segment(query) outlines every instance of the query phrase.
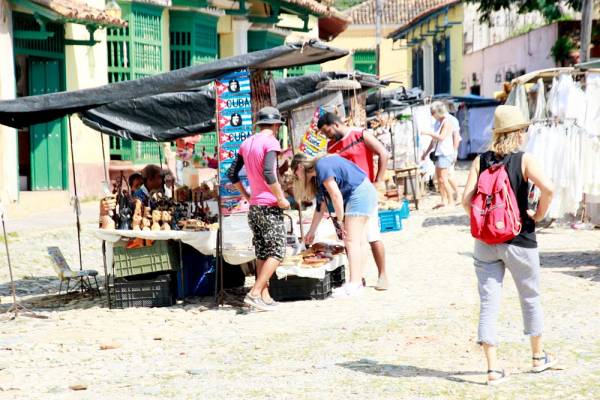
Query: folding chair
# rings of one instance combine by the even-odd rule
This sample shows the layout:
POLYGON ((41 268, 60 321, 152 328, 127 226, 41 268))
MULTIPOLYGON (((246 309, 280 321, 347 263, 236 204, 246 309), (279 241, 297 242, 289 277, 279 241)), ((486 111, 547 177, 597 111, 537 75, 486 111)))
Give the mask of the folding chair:
POLYGON ((75 271, 71 270, 62 253, 58 247, 47 247, 48 254, 49 254, 53 261, 53 267, 60 280, 59 296, 62 291, 63 284, 66 280, 66 294, 72 293, 78 290, 85 291, 92 293, 97 292, 101 298, 101 293, 98 285, 97 278, 98 272, 95 270, 87 270, 75 271), (70 287, 72 278, 78 282, 72 287, 70 287), (90 280, 90 276, 94 279, 95 289, 90 280))

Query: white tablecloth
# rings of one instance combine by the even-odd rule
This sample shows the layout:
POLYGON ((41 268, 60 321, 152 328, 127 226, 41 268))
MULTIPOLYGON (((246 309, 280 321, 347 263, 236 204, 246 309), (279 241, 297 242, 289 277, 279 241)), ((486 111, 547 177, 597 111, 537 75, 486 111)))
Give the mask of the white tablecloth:
MULTIPOLYGON (((203 254, 215 256, 217 243, 217 231, 201 231, 197 232, 183 231, 143 231, 121 230, 94 229, 93 233, 97 238, 106 242, 107 267, 111 268, 113 260, 113 250, 114 244, 123 238, 138 238, 150 240, 178 240, 193 247, 203 254)), ((228 264, 238 265, 255 260, 254 250, 252 244, 252 234, 247 224, 247 219, 245 215, 240 215, 223 218, 223 258, 228 264)))
MULTIPOLYGON (((106 249, 107 267, 111 270, 113 259, 113 250, 114 244, 123 238, 138 238, 150 240, 178 240, 193 247, 203 254, 216 256, 217 231, 201 231, 197 232, 183 231, 144 231, 122 230, 108 230, 99 228, 93 230, 93 234, 99 239, 106 242, 106 249)), ((230 264, 237 265, 249 262, 255 259, 254 249, 252 243, 252 233, 245 214, 223 217, 223 259, 230 264)), ((341 265, 347 265, 347 259, 345 255, 336 255, 332 261, 317 268, 304 268, 293 266, 280 266, 276 272, 278 278, 282 279, 290 275, 319 279, 323 279, 327 271, 333 271, 341 265)), ((317 230, 315 242, 324 242, 330 244, 342 244, 335 239, 335 231, 330 221, 323 221, 317 230)), ((299 237, 299 228, 297 212, 289 212, 293 219, 294 233, 299 237)), ((313 213, 307 212, 303 214, 305 218, 310 217, 313 213)), ((305 232, 308 231, 309 224, 305 224, 305 232)), ((286 227, 289 227, 286 218, 286 227)))

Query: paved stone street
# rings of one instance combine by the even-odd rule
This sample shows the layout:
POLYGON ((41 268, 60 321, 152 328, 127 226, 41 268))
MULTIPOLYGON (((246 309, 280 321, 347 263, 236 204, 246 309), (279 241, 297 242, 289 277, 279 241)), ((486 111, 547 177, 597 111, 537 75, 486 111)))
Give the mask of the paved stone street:
MULTIPOLYGON (((216 310, 207 301, 160 309, 108 310, 102 301, 77 300, 57 309, 55 300, 38 309, 48 320, 22 318, 0 323, 0 399, 309 399, 322 398, 417 399, 600 399, 600 236, 599 231, 577 231, 559 224, 538 235, 543 266, 542 277, 543 304, 546 317, 545 348, 560 355, 562 369, 536 374, 529 373, 528 338, 522 335, 521 315, 514 285, 507 274, 499 327, 502 342, 499 351, 504 366, 513 373, 507 384, 492 388, 486 386, 484 356, 475 342, 479 303, 471 257, 473 244, 462 209, 431 211, 436 198, 429 198, 418 212, 413 212, 401 232, 384 235, 392 281, 391 291, 378 292, 369 287, 359 299, 293 302, 284 304, 274 313, 256 313, 232 305, 216 310), (86 391, 73 391, 69 386, 83 384, 86 391)), ((27 301, 58 290, 58 283, 46 253, 46 246, 59 245, 73 268, 78 268, 74 225, 63 222, 56 227, 20 230, 12 224, 9 241, 19 294, 27 301)), ((87 230, 83 234, 84 268, 103 270, 99 243, 87 230)), ((3 246, 0 252, 0 295, 4 309, 11 301, 3 246)), ((374 265, 369 265, 368 285, 376 283, 374 265)), ((95 220, 89 217, 83 227, 92 228, 95 220)))

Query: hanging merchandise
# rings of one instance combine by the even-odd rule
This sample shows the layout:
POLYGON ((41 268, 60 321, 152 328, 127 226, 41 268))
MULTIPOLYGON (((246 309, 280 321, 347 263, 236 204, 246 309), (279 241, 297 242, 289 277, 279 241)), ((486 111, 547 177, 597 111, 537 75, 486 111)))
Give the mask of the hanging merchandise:
POLYGON ((586 107, 585 122, 584 126, 590 134, 600 135, 600 73, 588 73, 586 80, 586 88, 585 92, 587 108, 586 107))
POLYGON ((371 121, 370 123, 373 130, 373 134, 384 146, 390 155, 387 168, 393 170, 407 168, 414 166, 418 157, 416 153, 412 119, 409 107, 399 112, 393 113, 383 113, 379 114, 377 119, 371 121))
POLYGON ((319 116, 326 112, 334 112, 342 118, 345 118, 345 110, 343 104, 343 98, 341 92, 337 91, 330 94, 301 108, 295 110, 291 112, 291 124, 290 122, 291 133, 294 145, 298 150, 310 156, 314 156, 320 153, 325 152, 327 143, 326 138, 318 132, 317 125, 319 116))
POLYGON ((536 120, 542 119, 547 117, 546 106, 546 101, 544 85, 543 79, 539 78, 536 84, 536 92, 537 94, 536 99, 536 103, 533 115, 533 119, 536 120))
POLYGON ((270 72, 260 71, 254 71, 250 77, 250 88, 252 95, 252 115, 256 118, 258 111, 264 107, 271 106, 275 106, 276 97, 272 90, 274 90, 275 86, 270 72))
POLYGON ((367 93, 356 94, 356 91, 350 100, 350 117, 351 121, 350 123, 354 126, 365 127, 367 118, 366 109, 367 93))
POLYGON ((428 147, 431 142, 431 137, 426 135, 421 135, 420 132, 425 131, 431 131, 434 123, 429 104, 412 107, 412 119, 415 131, 417 134, 417 145, 416 143, 418 159, 420 162, 420 172, 425 180, 432 178, 435 172, 435 167, 432 161, 428 157, 423 161, 419 160, 421 156, 428 147))
MULTIPOLYGON (((586 110, 593 110, 599 98, 589 94, 598 90, 596 77, 589 75, 586 84, 590 86, 584 92, 570 73, 562 73, 558 78, 554 78, 552 86, 548 94, 546 109, 551 118, 539 118, 528 128, 528 141, 526 148, 541 164, 543 169, 553 182, 555 187, 553 199, 547 217, 554 219, 562 218, 566 215, 577 215, 584 203, 588 203, 586 210, 594 209, 592 199, 600 197, 600 125, 586 125, 586 110)), ((540 110, 543 106, 542 99, 537 99, 536 116, 540 116, 540 110)))
MULTIPOLYGON (((217 110, 217 120, 219 143, 218 157, 219 161, 219 174, 220 182, 219 191, 221 199, 221 210, 223 216, 248 211, 248 203, 243 201, 240 193, 233 185, 227 176, 227 171, 235 159, 242 143, 245 139, 252 135, 252 107, 250 77, 249 70, 245 69, 224 75, 219 79, 215 83, 217 110)), ((243 185, 248 186, 247 178, 242 176, 243 185)))
POLYGON ((584 126, 586 109, 586 97, 583 91, 570 74, 562 73, 557 80, 553 80, 553 85, 549 95, 547 109, 548 107, 548 113, 551 117, 555 117, 561 120, 571 119, 575 119, 580 126, 584 126))
POLYGON ((314 157, 325 151, 327 147, 327 138, 319 132, 317 124, 319 119, 325 112, 322 106, 318 106, 315 110, 311 119, 309 127, 303 135, 298 148, 299 151, 311 157, 314 157))
POLYGON ((528 100, 527 94, 525 88, 523 84, 519 83, 513 89, 510 93, 506 101, 506 105, 513 105, 519 108, 527 121, 530 121, 530 116, 528 100))

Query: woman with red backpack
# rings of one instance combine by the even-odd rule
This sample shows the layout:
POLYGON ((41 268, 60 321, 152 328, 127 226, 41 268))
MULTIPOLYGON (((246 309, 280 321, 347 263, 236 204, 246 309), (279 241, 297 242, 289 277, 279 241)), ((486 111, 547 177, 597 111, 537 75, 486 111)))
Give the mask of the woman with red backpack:
POLYGON ((480 313, 478 331, 478 342, 482 345, 487 361, 487 384, 498 384, 507 378, 506 372, 498 366, 496 350, 498 343, 496 326, 500 307, 502 283, 506 269, 511 272, 519 294, 524 324, 524 333, 530 337, 532 353, 533 372, 541 372, 556 365, 557 358, 545 352, 542 346, 543 314, 541 304, 539 283, 540 265, 535 232, 535 224, 544 218, 553 197, 553 184, 544 174, 538 162, 530 155, 520 151, 526 137, 527 122, 518 107, 503 105, 495 110, 492 141, 489 150, 475 159, 470 170, 463 197, 463 206, 471 218, 471 231, 475 239, 474 260, 480 298, 480 313), (528 210, 529 180, 542 192, 536 211, 528 210))

